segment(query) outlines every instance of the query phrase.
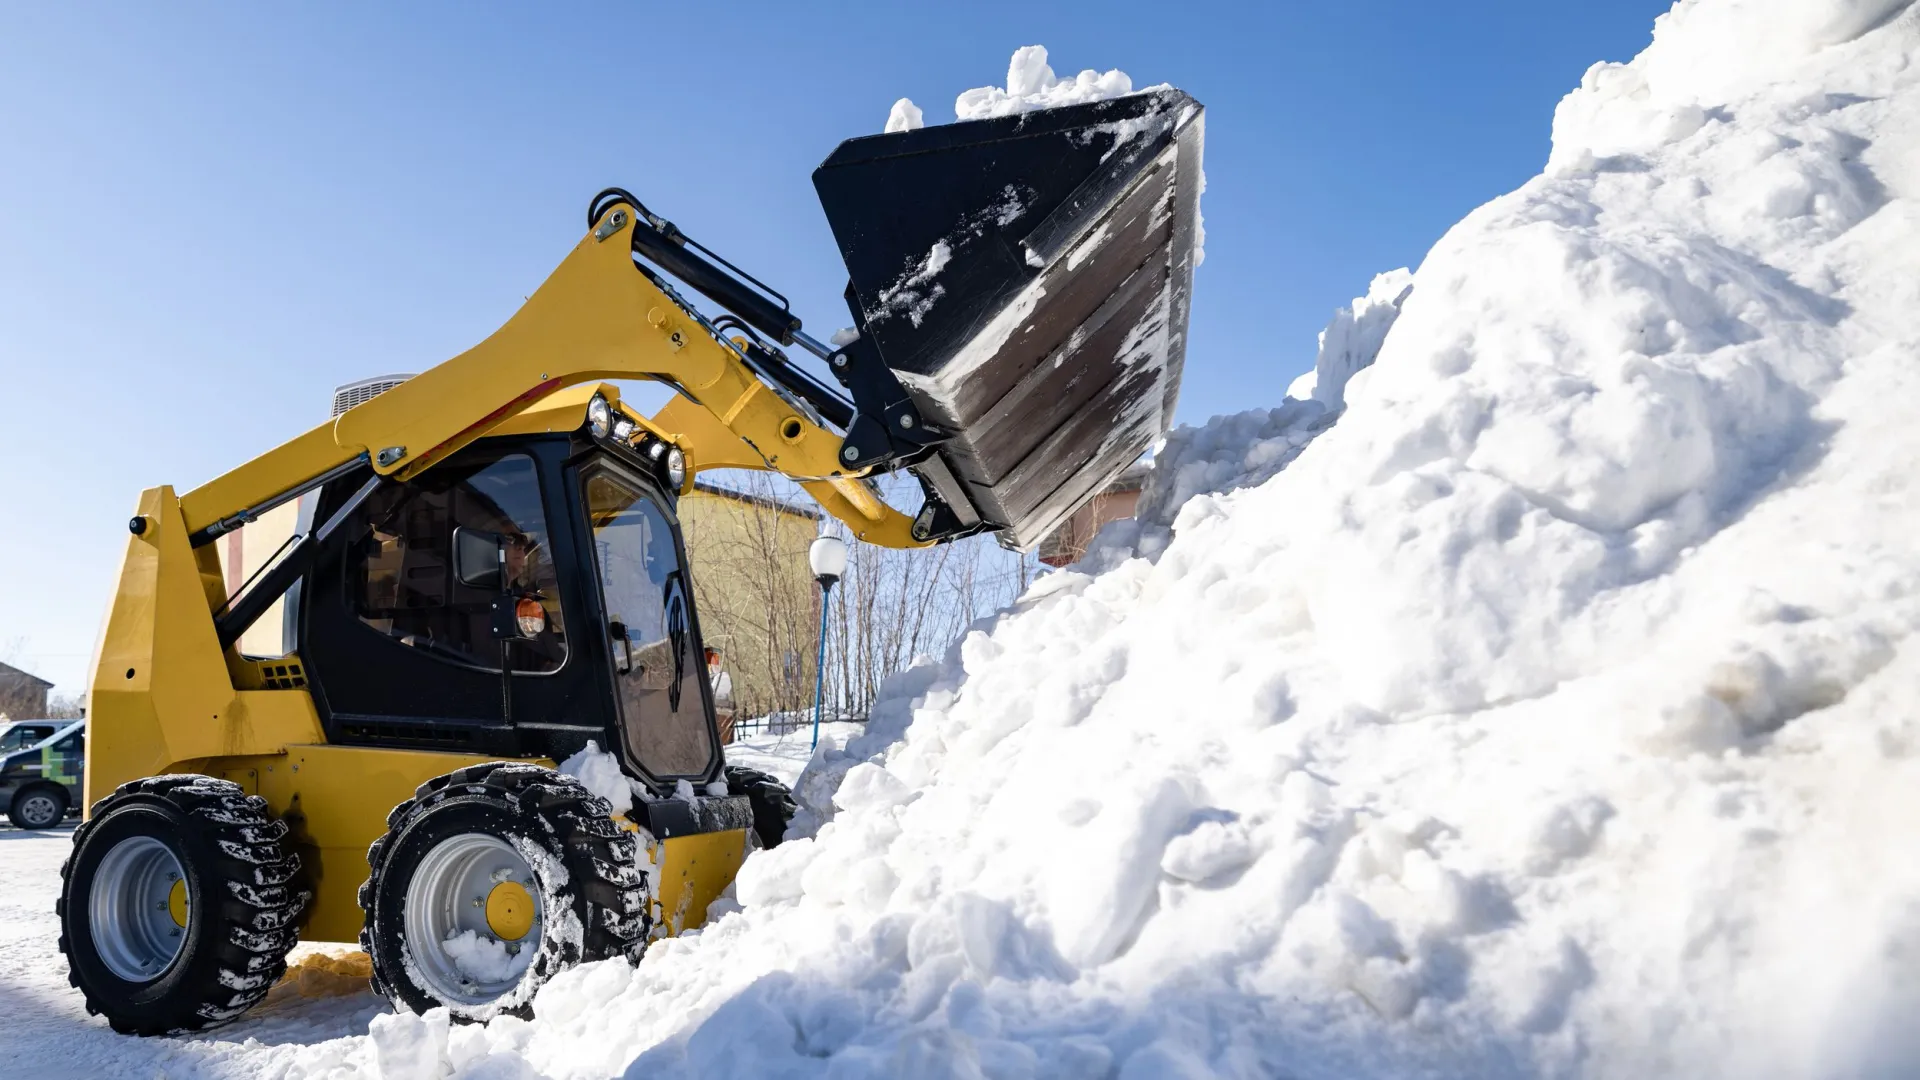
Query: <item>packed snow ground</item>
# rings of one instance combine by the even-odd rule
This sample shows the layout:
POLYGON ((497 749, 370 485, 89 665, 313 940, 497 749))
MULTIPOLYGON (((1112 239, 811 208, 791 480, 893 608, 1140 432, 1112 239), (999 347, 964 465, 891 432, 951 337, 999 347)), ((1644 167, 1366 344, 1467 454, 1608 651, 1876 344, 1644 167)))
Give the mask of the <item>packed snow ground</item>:
POLYGON ((66 960, 58 951, 59 926, 53 911, 60 884, 60 867, 71 850, 72 825, 38 833, 0 826, 0 1077, 28 1080, 101 1080, 105 1078, 184 1080, 279 1075, 291 1061, 336 1039, 343 1048, 360 1045, 373 1017, 390 1011, 386 1002, 369 991, 365 956, 338 946, 299 946, 291 958, 289 975, 262 1004, 231 1025, 197 1036, 175 1039, 139 1039, 116 1035, 101 1019, 88 1017, 79 994, 68 985, 66 960))
POLYGON ((1078 570, 1049 575, 1015 606, 889 687, 862 737, 813 763, 799 785, 806 809, 784 846, 751 856, 737 883, 740 910, 630 966, 604 962, 561 975, 535 998, 539 1020, 450 1028, 443 1016, 377 1016, 368 1037, 297 1048, 222 1044, 218 1068, 268 1076, 508 1077, 1895 1076, 1920 1074, 1920 714, 1920 484, 1920 10, 1905 0, 1682 0, 1633 64, 1596 66, 1557 111, 1548 171, 1456 225, 1382 310, 1370 291, 1325 338, 1314 396, 1176 433, 1158 458, 1139 522, 1110 529, 1078 570))

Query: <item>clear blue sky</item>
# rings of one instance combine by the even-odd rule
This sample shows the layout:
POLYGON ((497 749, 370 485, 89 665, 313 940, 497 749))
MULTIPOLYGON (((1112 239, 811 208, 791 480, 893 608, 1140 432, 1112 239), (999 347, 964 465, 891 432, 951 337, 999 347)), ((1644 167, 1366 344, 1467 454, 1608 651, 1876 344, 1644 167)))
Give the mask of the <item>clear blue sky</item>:
POLYGON ((1120 67, 1140 86, 1170 81, 1207 104, 1207 262, 1198 275, 1180 421, 1279 401, 1289 380, 1312 364, 1316 331, 1378 271, 1413 264, 1467 210, 1521 183, 1545 162, 1552 108, 1594 60, 1626 60, 1643 47, 1666 0, 1251 3, 1051 3, 980 1, 963 4, 437 5, 8 5, 0 17, 0 516, 0 655, 80 691, 138 491, 165 482, 183 491, 321 420, 333 385, 365 375, 423 368, 463 350, 503 321, 577 239, 589 195, 618 183, 790 296, 816 333, 844 324, 843 276, 808 175, 839 139, 879 131, 895 97, 913 97, 931 123, 948 122, 960 90, 1003 82, 1008 56, 1021 44, 1046 44, 1056 71, 1120 67))

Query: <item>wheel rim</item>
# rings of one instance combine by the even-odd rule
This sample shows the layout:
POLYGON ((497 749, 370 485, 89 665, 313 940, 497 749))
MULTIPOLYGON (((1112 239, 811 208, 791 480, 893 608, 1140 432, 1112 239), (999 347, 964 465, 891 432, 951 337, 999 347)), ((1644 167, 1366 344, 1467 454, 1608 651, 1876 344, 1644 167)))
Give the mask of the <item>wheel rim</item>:
POLYGON ((99 959, 118 977, 129 982, 148 982, 162 975, 182 951, 191 899, 178 858, 164 842, 149 836, 133 836, 116 843, 102 859, 94 875, 89 902, 90 930, 99 959))
POLYGON ((44 827, 57 821, 61 815, 61 808, 57 799, 44 793, 35 793, 28 796, 23 802, 21 808, 21 818, 33 827, 44 827))
POLYGON ((506 841, 488 834, 468 834, 443 840, 425 854, 407 885, 405 904, 405 947, 413 972, 436 999, 455 1004, 480 1006, 517 987, 538 949, 544 922, 543 906, 530 864, 506 841))

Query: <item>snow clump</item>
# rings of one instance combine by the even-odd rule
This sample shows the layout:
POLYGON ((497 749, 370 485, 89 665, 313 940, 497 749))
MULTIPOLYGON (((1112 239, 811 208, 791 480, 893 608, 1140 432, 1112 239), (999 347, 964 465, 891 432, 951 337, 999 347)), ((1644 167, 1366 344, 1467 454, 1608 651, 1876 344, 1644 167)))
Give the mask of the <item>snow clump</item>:
POLYGON ((1126 73, 1117 69, 1100 72, 1088 69, 1071 78, 1058 78, 1047 62, 1048 52, 1044 46, 1030 45, 1017 49, 1010 60, 1005 87, 989 86, 967 90, 956 97, 955 112, 960 121, 986 119, 1125 96, 1134 92, 1131 79, 1126 73))
POLYGON ((892 107, 884 129, 885 133, 916 130, 924 126, 923 111, 909 99, 904 97, 897 100, 892 107))
POLYGON ((1347 384, 1357 373, 1372 364, 1414 286, 1412 271, 1402 268, 1375 276, 1366 296, 1355 299, 1351 307, 1339 309, 1319 339, 1319 352, 1314 370, 1288 388, 1288 397, 1309 397, 1335 410, 1343 406, 1347 384))
POLYGON ((596 740, 589 740, 585 748, 558 764, 558 771, 576 779, 592 793, 608 800, 616 814, 626 814, 633 808, 633 788, 616 756, 599 748, 596 740))

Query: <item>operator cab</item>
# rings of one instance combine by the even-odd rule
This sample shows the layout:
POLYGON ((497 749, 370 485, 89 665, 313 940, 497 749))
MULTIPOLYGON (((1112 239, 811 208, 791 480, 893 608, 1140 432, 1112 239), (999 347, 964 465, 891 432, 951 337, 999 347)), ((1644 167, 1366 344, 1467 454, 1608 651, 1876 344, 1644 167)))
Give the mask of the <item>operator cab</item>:
MULTIPOLYGON (((329 742, 563 760, 592 741, 622 757, 630 773, 665 794, 684 779, 698 786, 720 778, 723 765, 676 503, 686 477, 680 454, 596 394, 583 406, 578 392, 567 392, 533 424, 525 414, 409 482, 380 484, 365 496, 324 543, 297 594, 297 651, 329 742), (574 421, 570 429, 541 431, 560 415, 574 421)), ((313 517, 326 521, 368 483, 370 468, 332 480, 321 492, 313 517)))

